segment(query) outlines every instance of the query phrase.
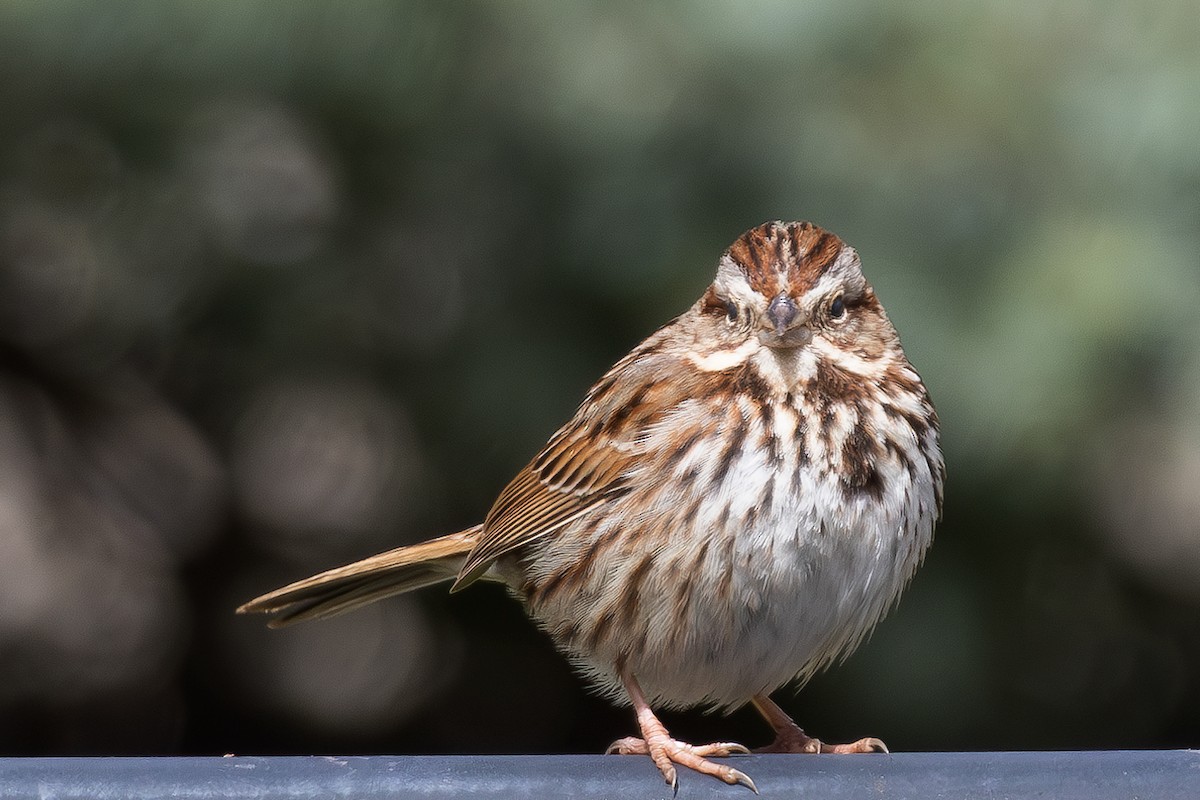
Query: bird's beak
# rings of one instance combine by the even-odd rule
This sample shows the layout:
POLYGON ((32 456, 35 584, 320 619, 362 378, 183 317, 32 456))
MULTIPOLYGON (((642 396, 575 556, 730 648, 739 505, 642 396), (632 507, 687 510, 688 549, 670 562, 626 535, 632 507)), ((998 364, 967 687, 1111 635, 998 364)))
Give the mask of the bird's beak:
POLYGON ((782 337, 789 326, 796 318, 798 309, 795 303, 790 297, 781 294, 772 300, 768 307, 766 314, 768 319, 772 325, 777 336, 782 337))
POLYGON ((812 331, 799 317, 799 310, 794 300, 782 294, 772 300, 766 311, 766 322, 771 326, 759 332, 759 341, 770 348, 787 350, 803 346, 811 339, 812 331))

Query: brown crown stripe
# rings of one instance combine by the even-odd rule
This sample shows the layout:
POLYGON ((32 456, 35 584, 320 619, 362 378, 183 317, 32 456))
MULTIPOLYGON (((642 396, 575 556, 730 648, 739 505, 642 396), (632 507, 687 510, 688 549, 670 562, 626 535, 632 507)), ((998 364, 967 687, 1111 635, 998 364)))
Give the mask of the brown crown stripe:
POLYGON ((807 222, 782 223, 770 222, 748 230, 730 246, 726 253, 743 270, 752 289, 767 297, 773 297, 783 292, 796 296, 811 288, 835 260, 844 246, 837 236, 807 222))

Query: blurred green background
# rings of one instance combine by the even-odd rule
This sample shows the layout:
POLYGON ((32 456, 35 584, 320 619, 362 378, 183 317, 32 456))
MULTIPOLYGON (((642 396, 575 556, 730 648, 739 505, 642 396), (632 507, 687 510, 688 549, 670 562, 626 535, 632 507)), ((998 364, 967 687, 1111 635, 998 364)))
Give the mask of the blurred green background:
MULTIPOLYGON (((256 3, 175 1, 154 3, 4 2, 0 16, 0 753, 596 752, 634 728, 631 714, 594 699, 499 588, 402 598, 326 623, 273 632, 231 610, 260 591, 350 559, 471 524, 612 362, 704 291, 719 253, 744 229, 769 219, 811 219, 854 244, 940 409, 950 478, 944 521, 929 559, 900 607, 846 664, 780 700, 811 733, 833 741, 880 735, 896 750, 1196 746, 1200 738, 1200 12, 1196 2, 877 3, 855 0, 755 3, 256 3)), ((766 742, 770 732, 745 710, 727 719, 666 715, 677 736, 766 742)))

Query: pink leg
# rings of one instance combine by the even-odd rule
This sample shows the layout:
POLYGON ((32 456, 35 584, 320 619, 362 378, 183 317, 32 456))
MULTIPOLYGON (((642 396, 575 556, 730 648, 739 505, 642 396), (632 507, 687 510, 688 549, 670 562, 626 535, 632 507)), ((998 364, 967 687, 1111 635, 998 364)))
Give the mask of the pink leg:
POLYGON ((757 695, 751 700, 754 707, 766 720, 775 732, 775 740, 765 748, 760 748, 755 752, 780 753, 889 753, 888 749, 882 741, 872 737, 864 738, 849 744, 828 745, 808 735, 776 704, 767 695, 757 695))
POLYGON ((706 760, 708 756, 725 756, 735 753, 745 754, 749 752, 744 746, 734 743, 717 743, 695 746, 673 739, 651 709, 633 675, 622 671, 622 679, 635 710, 642 738, 630 737, 616 741, 608 749, 608 753, 649 755, 674 791, 678 790, 676 764, 688 767, 701 773, 715 777, 729 784, 741 784, 758 793, 753 781, 738 769, 706 760))

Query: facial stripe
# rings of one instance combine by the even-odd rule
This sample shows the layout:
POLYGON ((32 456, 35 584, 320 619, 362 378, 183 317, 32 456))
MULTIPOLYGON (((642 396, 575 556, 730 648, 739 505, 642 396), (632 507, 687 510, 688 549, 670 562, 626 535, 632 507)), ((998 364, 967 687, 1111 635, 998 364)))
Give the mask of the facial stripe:
POLYGON ((707 354, 702 354, 695 352, 688 353, 687 358, 691 363, 701 370, 707 372, 718 372, 727 370, 742 364, 761 347, 756 339, 750 339, 739 346, 730 350, 720 350, 707 354))

